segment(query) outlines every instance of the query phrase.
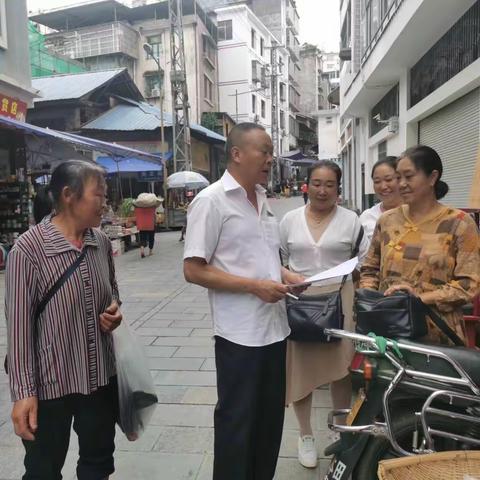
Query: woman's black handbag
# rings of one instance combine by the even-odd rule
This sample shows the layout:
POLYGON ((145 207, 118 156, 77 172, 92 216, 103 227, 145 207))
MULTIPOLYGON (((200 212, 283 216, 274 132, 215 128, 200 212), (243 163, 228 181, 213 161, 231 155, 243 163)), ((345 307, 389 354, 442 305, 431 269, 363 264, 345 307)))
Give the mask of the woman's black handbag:
POLYGON ((435 324, 455 345, 464 346, 464 342, 458 336, 439 315, 421 301, 421 299, 406 292, 400 291, 385 297, 383 292, 370 289, 357 289, 355 295, 354 308, 356 315, 356 331, 365 335, 372 332, 377 335, 392 338, 407 338, 414 339, 426 336, 428 331, 427 315, 435 324))
MULTIPOLYGON (((316 295, 300 295, 297 301, 287 296, 286 301, 288 321, 291 331, 289 338, 291 340, 303 342, 313 342, 328 343, 341 340, 333 337, 327 337, 324 333, 325 328, 343 329, 344 319, 342 305, 341 292, 348 276, 344 276, 340 286, 339 291, 316 295)), ((354 248, 352 252, 351 259, 358 255, 359 247, 364 234, 363 228, 361 228, 354 248)))

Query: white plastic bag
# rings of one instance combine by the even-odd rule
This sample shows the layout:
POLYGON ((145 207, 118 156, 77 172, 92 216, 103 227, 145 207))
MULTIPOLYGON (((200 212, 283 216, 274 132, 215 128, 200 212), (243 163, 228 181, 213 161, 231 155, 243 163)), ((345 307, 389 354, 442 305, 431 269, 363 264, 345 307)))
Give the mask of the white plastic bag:
POLYGON ((137 440, 143 432, 151 417, 156 407, 158 400, 144 351, 135 334, 124 320, 112 333, 116 361, 119 401, 119 424, 122 430, 130 441, 137 440))

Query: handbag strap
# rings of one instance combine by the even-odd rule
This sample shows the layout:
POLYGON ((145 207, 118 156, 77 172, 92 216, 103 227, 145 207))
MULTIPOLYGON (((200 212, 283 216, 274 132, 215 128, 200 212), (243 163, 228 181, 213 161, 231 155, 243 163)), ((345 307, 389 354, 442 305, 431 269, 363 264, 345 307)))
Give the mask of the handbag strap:
POLYGON ((441 317, 432 309, 429 306, 422 302, 425 314, 429 316, 433 322, 456 346, 461 346, 466 347, 465 343, 453 330, 442 317, 441 317))
POLYGON ((35 321, 39 318, 48 303, 51 299, 64 284, 75 271, 79 266, 85 257, 86 253, 85 247, 82 253, 78 257, 73 264, 70 265, 67 269, 55 283, 50 289, 41 301, 37 307, 35 311, 35 321))
MULTIPOLYGON (((357 256, 359 252, 360 246, 364 236, 364 231, 363 226, 360 226, 359 234, 358 234, 350 259, 351 259, 357 256)), ((344 275, 340 286, 340 290, 342 289, 345 284, 348 277, 348 275, 344 275)))
MULTIPOLYGON (((36 308, 34 318, 35 326, 36 328, 36 323, 50 300, 65 283, 78 267, 86 255, 86 249, 84 248, 82 252, 78 257, 57 280, 44 297, 36 308)), ((8 361, 8 356, 6 355, 4 359, 4 370, 7 376, 9 372, 8 361)))

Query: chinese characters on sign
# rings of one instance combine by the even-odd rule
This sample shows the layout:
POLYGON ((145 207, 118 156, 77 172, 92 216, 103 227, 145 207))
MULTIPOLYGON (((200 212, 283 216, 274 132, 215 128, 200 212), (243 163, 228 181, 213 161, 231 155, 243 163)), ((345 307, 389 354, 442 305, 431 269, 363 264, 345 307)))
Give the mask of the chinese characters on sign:
POLYGON ((0 92, 0 115, 16 119, 16 120, 25 121, 27 109, 27 104, 19 100, 5 95, 0 92))

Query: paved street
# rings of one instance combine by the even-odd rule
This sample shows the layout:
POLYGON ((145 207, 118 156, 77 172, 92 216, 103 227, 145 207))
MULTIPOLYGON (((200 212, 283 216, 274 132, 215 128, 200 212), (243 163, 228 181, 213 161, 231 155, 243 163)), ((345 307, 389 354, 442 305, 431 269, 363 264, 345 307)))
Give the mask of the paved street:
MULTIPOLYGON (((206 291, 199 287, 186 284, 183 278, 181 261, 183 246, 178 241, 179 234, 175 232, 157 234, 155 256, 141 260, 137 249, 118 258, 116 264, 121 296, 124 302, 122 308, 125 318, 135 329, 146 349, 159 398, 159 403, 150 426, 138 442, 129 443, 119 431, 117 438, 116 467, 115 480, 152 479, 179 480, 190 479, 211 480, 213 453, 213 413, 216 400, 214 355, 211 320, 206 291)), ((0 373, 0 480, 16 480, 21 478, 23 449, 18 438, 13 435, 9 419, 10 407, 6 375, 0 373)), ((286 412, 283 441, 275 480, 302 480, 319 479, 329 463, 324 458, 316 470, 307 470, 300 466, 296 458, 297 424, 290 407, 286 412)), ((327 390, 317 390, 314 397, 313 421, 318 448, 321 455, 326 442, 326 417, 330 403, 327 390)), ((272 200, 272 205, 279 216, 303 203, 301 196, 286 200, 272 200)), ((64 479, 75 479, 76 439, 72 433, 71 448, 64 471, 64 479)), ((0 354, 3 359, 6 343, 3 310, 4 275, 0 273, 0 293, 2 305, 0 312, 0 354)))

